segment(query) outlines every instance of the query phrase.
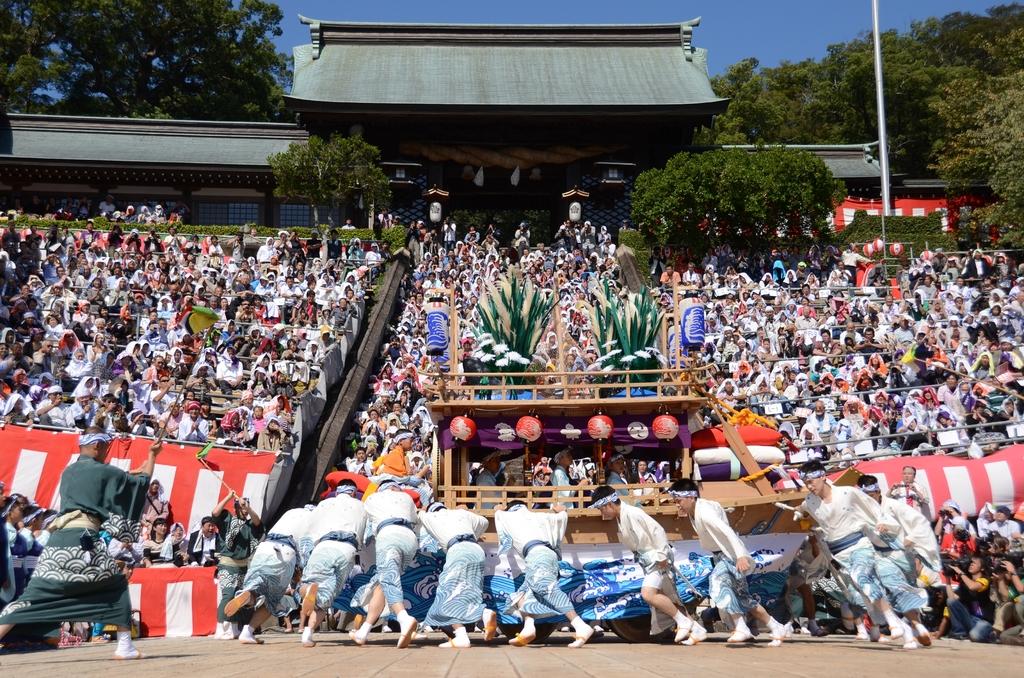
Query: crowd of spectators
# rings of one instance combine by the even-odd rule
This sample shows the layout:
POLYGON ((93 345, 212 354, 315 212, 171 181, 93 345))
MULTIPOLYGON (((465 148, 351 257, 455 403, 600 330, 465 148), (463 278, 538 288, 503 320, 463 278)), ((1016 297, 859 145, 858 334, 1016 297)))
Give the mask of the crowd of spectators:
POLYGON ((102 412, 111 432, 144 436, 165 430, 169 439, 276 450, 290 446, 296 397, 317 383, 321 358, 363 308, 360 302, 386 253, 378 244, 344 240, 334 229, 322 238, 303 240, 285 231, 250 245, 242 234, 229 238, 179 235, 173 223, 160 233, 152 226, 144 232, 115 223, 110 231, 53 226, 43 233, 6 218, 0 237, 0 416, 4 421, 83 430, 102 412), (220 316, 216 325, 203 335, 190 333, 180 322, 195 305, 211 308, 220 316))

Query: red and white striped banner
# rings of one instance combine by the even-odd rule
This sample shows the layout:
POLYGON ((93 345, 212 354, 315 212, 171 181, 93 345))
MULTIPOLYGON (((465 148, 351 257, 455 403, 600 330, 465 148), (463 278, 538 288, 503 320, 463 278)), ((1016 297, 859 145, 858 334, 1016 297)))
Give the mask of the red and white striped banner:
MULTIPOLYGON (((852 197, 848 197, 838 205, 833 215, 833 225, 836 230, 841 230, 852 222, 857 211, 864 211, 871 215, 880 215, 882 211, 882 202, 878 200, 869 200, 852 197)), ((926 216, 940 210, 947 211, 947 200, 943 198, 896 198, 892 212, 893 216, 926 216)), ((943 221, 943 227, 947 226, 945 215, 943 221)))
POLYGON ((175 637, 208 636, 215 632, 218 598, 214 567, 185 567, 181 568, 135 568, 129 584, 132 608, 140 612, 142 637, 175 637))
MULTIPOLYGON (((227 493, 220 481, 220 477, 255 507, 264 508, 267 487, 276 455, 268 452, 234 452, 213 448, 205 459, 210 469, 205 468, 195 457, 199 446, 165 442, 152 477, 160 481, 169 500, 172 522, 181 522, 188 531, 196 529, 202 517, 209 514, 214 507, 227 493)), ((21 493, 42 506, 59 509, 59 489, 61 473, 78 458, 78 434, 6 425, 0 432, 0 480, 5 481, 8 493, 21 493)), ((151 439, 130 437, 114 439, 107 462, 125 470, 139 466, 146 459, 151 439)))
MULTIPOLYGON (((957 502, 965 514, 975 517, 985 504, 1006 505, 1019 512, 1024 504, 1024 445, 1017 444, 982 459, 967 459, 942 455, 911 457, 899 457, 856 464, 854 468, 860 472, 877 476, 884 493, 892 486, 902 482, 902 468, 912 466, 917 470, 915 482, 928 492, 931 498, 931 519, 944 502, 951 499, 957 502)), ((795 482, 781 481, 776 486, 795 487, 795 482)))

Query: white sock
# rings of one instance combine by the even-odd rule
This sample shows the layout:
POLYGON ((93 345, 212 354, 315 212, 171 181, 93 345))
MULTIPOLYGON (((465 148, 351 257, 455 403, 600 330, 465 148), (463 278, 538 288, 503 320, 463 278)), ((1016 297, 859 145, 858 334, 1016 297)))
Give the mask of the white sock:
POLYGON ((687 628, 692 625, 692 621, 686 614, 681 611, 677 611, 673 617, 673 618, 678 628, 683 629, 687 628))
POLYGON ((536 636, 536 632, 535 623, 533 617, 529 616, 524 616, 524 622, 522 631, 522 635, 527 636, 536 636))
POLYGON ((868 636, 868 631, 866 625, 863 621, 857 621, 856 624, 856 628, 858 635, 868 636))
POLYGON ((413 621, 413 617, 404 609, 396 615, 396 619, 400 624, 403 628, 409 626, 413 621))
POLYGON ((467 643, 471 642, 470 641, 466 628, 463 626, 454 629, 454 639, 467 643))
POLYGON ((302 642, 308 642, 312 641, 313 631, 312 627, 308 626, 303 629, 301 638, 302 642))
POLYGON ((882 613, 885 619, 890 628, 890 635, 898 629, 902 628, 902 623, 898 616, 894 613, 891 608, 882 613))
POLYGON ((369 622, 364 622, 356 632, 356 635, 359 639, 364 640, 367 638, 371 631, 372 627, 369 622))
POLYGON ((116 654, 123 656, 128 656, 138 652, 132 642, 130 631, 117 631, 117 647, 116 654))
POLYGON ((743 615, 735 615, 733 618, 734 625, 736 632, 741 633, 750 634, 751 632, 749 627, 743 615))
POLYGON ((587 634, 592 631, 589 624, 582 619, 582 617, 576 616, 571 622, 573 629, 578 633, 587 634))
POLYGON ((253 630, 250 625, 247 624, 243 626, 241 631, 239 635, 239 640, 255 640, 253 630))

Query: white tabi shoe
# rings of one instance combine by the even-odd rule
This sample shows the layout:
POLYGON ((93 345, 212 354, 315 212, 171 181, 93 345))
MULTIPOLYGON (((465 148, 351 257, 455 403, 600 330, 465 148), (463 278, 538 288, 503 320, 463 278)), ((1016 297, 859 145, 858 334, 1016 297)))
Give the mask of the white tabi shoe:
POLYGON ((931 636, 927 628, 919 622, 912 625, 915 638, 920 645, 924 647, 930 647, 932 644, 931 636))
POLYGON ((703 626, 696 622, 693 622, 688 636, 680 643, 685 646, 693 646, 703 641, 707 638, 708 632, 703 626))
POLYGON ((594 630, 592 626, 587 626, 585 630, 581 631, 576 631, 574 635, 574 640, 569 645, 570 648, 579 648, 586 644, 594 634, 594 630))
POLYGON ((688 638, 694 626, 694 622, 688 619, 688 623, 677 626, 676 629, 674 639, 674 643, 678 644, 681 643, 688 638))
POLYGON ((734 643, 745 643, 753 640, 753 634, 749 631, 735 630, 726 642, 731 644, 734 643))

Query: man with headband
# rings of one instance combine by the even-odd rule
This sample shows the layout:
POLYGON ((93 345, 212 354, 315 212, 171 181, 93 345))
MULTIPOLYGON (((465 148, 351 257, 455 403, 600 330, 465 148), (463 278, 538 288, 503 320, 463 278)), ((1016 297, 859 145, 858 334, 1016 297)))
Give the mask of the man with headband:
POLYGON ((262 644, 262 640, 255 638, 254 629, 260 627, 270 616, 281 617, 288 615, 295 607, 294 597, 285 594, 291 585, 296 568, 301 568, 311 549, 308 533, 312 515, 311 507, 290 509, 270 528, 265 540, 259 544, 252 557, 240 591, 234 598, 225 605, 225 617, 233 618, 244 608, 254 608, 249 622, 243 626, 238 639, 242 644, 262 644))
POLYGON ((496 510, 494 519, 501 552, 515 551, 525 563, 525 579, 523 584, 510 598, 506 613, 521 617, 524 622, 523 629, 508 643, 518 647, 526 646, 536 638, 535 619, 549 616, 564 615, 573 627, 576 636, 569 647, 576 648, 582 647, 594 633, 594 629, 577 615, 568 597, 559 587, 560 546, 567 526, 568 516, 564 505, 557 503, 552 506, 552 512, 536 512, 528 510, 524 501, 514 500, 503 510, 496 510))
POLYGON ((727 643, 743 643, 753 640, 753 635, 747 624, 746 615, 750 614, 769 629, 772 647, 778 647, 790 634, 789 628, 775 620, 749 593, 746 576, 753 571, 754 563, 747 549, 729 523, 724 510, 718 502, 700 498, 697 483, 690 479, 681 479, 674 482, 667 491, 676 504, 680 518, 688 515, 702 547, 711 553, 714 565, 710 578, 710 599, 723 617, 731 621, 734 629, 727 643))
POLYGON ((367 516, 366 537, 375 539, 376 572, 368 584, 357 593, 352 604, 367 611, 363 624, 349 635, 359 645, 364 645, 372 628, 376 625, 387 607, 400 624, 400 635, 397 645, 400 649, 409 647, 419 622, 406 611, 401 576, 412 563, 418 550, 419 542, 416 530, 417 520, 416 506, 412 498, 394 480, 384 480, 378 486, 376 491, 363 500, 367 516))
POLYGON ((440 546, 445 553, 445 562, 439 577, 434 600, 424 622, 431 627, 440 629, 450 638, 440 647, 465 648, 471 647, 466 627, 484 619, 484 641, 491 641, 497 632, 497 613, 483 606, 483 593, 485 554, 478 542, 488 528, 488 519, 461 507, 451 510, 437 501, 419 514, 420 525, 440 546))
MULTIPOLYGON (((884 521, 878 505, 857 488, 832 485, 828 480, 824 466, 820 461, 814 460, 802 464, 800 471, 802 479, 811 493, 797 510, 814 518, 833 557, 847 573, 853 585, 847 594, 853 604, 867 608, 882 616, 890 629, 890 639, 902 641, 911 649, 918 644, 908 637, 901 621, 892 608, 885 590, 876 573, 876 560, 875 549, 866 534, 875 531, 884 521)), ((896 530, 895 523, 886 523, 887 529, 896 530)))
POLYGON ((926 646, 930 645, 931 638, 927 628, 920 622, 920 610, 928 601, 928 595, 916 585, 918 578, 916 562, 920 558, 923 567, 936 571, 940 564, 939 549, 933 531, 926 518, 920 512, 903 501, 882 495, 877 477, 863 474, 857 481, 860 490, 879 503, 883 520, 877 527, 877 531, 867 533, 876 550, 876 573, 885 588, 894 607, 910 621, 910 625, 904 624, 905 631, 909 630, 919 643, 926 646))
POLYGON ((302 599, 301 620, 302 630, 302 646, 315 647, 313 633, 325 617, 337 596, 343 588, 355 563, 357 552, 361 547, 367 519, 363 503, 355 498, 356 486, 350 482, 344 482, 338 485, 334 495, 323 500, 314 509, 309 528, 309 535, 314 545, 303 572, 299 592, 302 599))
POLYGON ((669 620, 673 620, 676 626, 674 642, 693 646, 707 637, 707 631, 688 616, 684 610, 676 588, 674 576, 673 551, 663 527, 643 510, 621 500, 620 495, 608 484, 594 489, 590 506, 599 510, 604 521, 616 520, 619 542, 634 553, 635 562, 642 568, 645 575, 641 587, 641 596, 651 609, 651 634, 656 635, 669 626, 669 620))
POLYGON ((232 619, 225 616, 225 607, 239 592, 246 576, 250 560, 257 548, 266 528, 245 498, 237 498, 234 492, 230 492, 212 511, 211 516, 224 540, 221 548, 218 552, 217 579, 220 596, 218 607, 218 626, 216 638, 226 640, 238 639, 242 627, 249 623, 253 608, 243 606, 232 619), (233 502, 234 515, 226 509, 233 502))
POLYGON ((139 659, 143 656, 132 643, 130 629, 132 608, 127 581, 120 566, 110 554, 99 532, 108 532, 115 541, 138 540, 141 516, 149 483, 162 443, 158 440, 150 446, 147 459, 137 468, 127 472, 106 463, 112 437, 98 424, 79 436, 79 458, 63 472, 60 482, 61 515, 51 525, 52 535, 40 556, 34 574, 22 596, 6 607, 0 617, 0 640, 17 625, 31 625, 40 633, 57 633, 62 622, 90 622, 117 626, 117 646, 114 659, 139 659))

